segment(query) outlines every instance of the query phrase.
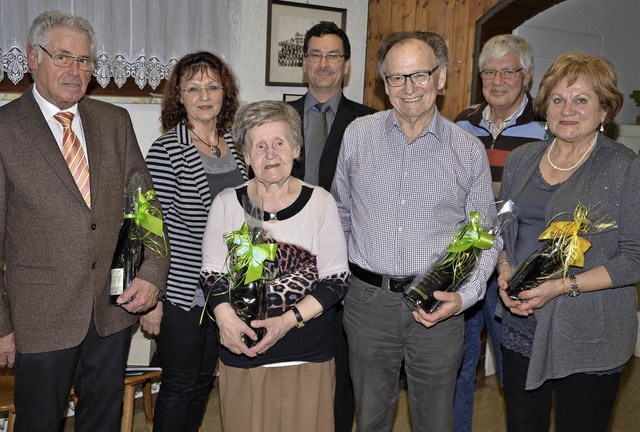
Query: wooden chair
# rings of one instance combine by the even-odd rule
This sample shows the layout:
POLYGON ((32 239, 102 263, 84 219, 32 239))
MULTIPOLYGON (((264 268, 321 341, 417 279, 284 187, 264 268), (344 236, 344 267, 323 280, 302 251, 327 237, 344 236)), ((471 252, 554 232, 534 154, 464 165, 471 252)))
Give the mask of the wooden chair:
POLYGON ((152 432, 153 428, 153 407, 151 391, 152 380, 161 376, 161 371, 152 371, 139 375, 125 377, 125 386, 123 404, 123 410, 121 426, 121 432, 132 432, 135 403, 135 389, 136 385, 142 385, 142 397, 146 423, 148 431, 152 432))
POLYGON ((14 385, 13 368, 0 368, 0 412, 9 412, 7 432, 13 432, 15 420, 15 408, 13 403, 14 391, 14 385))
MULTIPOLYGON (((133 428, 133 419, 135 408, 135 389, 137 385, 142 385, 142 397, 146 423, 148 432, 152 432, 153 428, 153 406, 151 390, 152 379, 153 380, 161 376, 161 371, 151 371, 139 375, 125 376, 124 389, 123 407, 121 425, 121 432, 132 432, 133 428)), ((72 390, 72 399, 75 405, 78 403, 78 398, 72 390)))

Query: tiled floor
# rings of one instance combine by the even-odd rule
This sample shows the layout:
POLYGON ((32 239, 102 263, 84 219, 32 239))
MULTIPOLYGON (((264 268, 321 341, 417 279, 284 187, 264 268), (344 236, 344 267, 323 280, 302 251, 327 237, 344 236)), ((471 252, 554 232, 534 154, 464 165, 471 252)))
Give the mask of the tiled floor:
MULTIPOLYGON (((612 424, 611 432, 626 432, 640 429, 640 358, 633 357, 625 369, 612 424)), ((474 424, 474 432, 499 432, 507 430, 504 415, 504 401, 495 375, 487 378, 483 387, 477 390, 475 395, 474 424)), ((221 432, 218 394, 215 388, 211 396, 205 417, 202 432, 221 432)), ((408 408, 406 398, 406 392, 402 392, 400 396, 393 432, 411 432, 408 408)), ((146 432, 144 419, 141 407, 136 410, 134 425, 134 432, 146 432)), ((553 425, 549 431, 555 431, 553 425)))

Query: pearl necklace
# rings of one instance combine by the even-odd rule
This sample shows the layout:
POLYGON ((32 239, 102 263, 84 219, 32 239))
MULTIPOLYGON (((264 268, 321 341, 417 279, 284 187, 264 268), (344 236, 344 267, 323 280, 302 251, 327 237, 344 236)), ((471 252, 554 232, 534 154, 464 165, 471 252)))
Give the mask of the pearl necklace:
POLYGON ((556 142, 555 137, 554 139, 549 147, 546 157, 548 162, 553 169, 564 172, 567 172, 572 170, 579 166, 594 147, 597 141, 598 134, 596 134, 592 142, 588 148, 585 152, 575 164, 570 167, 566 168, 562 168, 556 165, 552 162, 550 158, 550 154, 556 142))

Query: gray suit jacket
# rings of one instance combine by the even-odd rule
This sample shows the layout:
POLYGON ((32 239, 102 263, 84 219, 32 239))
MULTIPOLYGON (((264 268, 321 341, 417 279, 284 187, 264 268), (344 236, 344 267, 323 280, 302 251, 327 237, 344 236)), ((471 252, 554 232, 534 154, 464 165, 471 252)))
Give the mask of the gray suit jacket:
MULTIPOLYGON (((631 150, 601 135, 593 152, 584 164, 555 191, 546 207, 546 221, 564 212, 572 215, 578 201, 590 208, 600 202, 617 223, 618 228, 599 234, 583 236, 593 244, 585 255, 584 269, 575 268, 576 274, 603 264, 613 283, 613 289, 585 293, 575 298, 560 295, 535 312, 537 325, 532 350, 526 385, 527 390, 537 388, 549 379, 562 378, 574 373, 603 371, 615 368, 625 363, 633 352, 637 335, 637 294, 634 283, 640 279, 640 160, 631 150)), ((544 153, 550 141, 539 141, 521 146, 512 152, 506 163, 499 199, 511 199, 516 202, 544 153)), ((505 249, 509 257, 513 257, 518 224, 511 224, 503 235, 505 249)), ((564 214, 556 220, 571 220, 572 216, 564 214)))
MULTIPOLYGON (((139 318, 109 303, 109 287, 110 267, 123 214, 123 188, 133 174, 141 173, 148 188, 152 182, 137 143, 128 113, 117 106, 85 98, 79 104, 79 113, 82 120, 90 169, 92 209, 85 205, 48 125, 29 88, 20 98, 0 108, 0 238, 0 258, 6 262, 6 281, 0 290, 0 337, 15 331, 16 349, 20 352, 45 352, 77 346, 85 337, 93 313, 99 335, 106 336, 127 328, 139 318)), ((146 250, 144 262, 138 276, 164 291, 169 260, 159 258, 152 251, 146 250)))

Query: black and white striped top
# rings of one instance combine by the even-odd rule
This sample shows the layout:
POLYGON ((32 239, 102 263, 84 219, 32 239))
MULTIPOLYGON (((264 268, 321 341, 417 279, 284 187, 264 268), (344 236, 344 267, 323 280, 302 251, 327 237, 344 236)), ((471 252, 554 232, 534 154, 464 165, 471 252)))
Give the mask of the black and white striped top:
MULTIPOLYGON (((162 206, 164 220, 168 230, 171 257, 166 296, 168 301, 186 310, 190 308, 198 282, 201 265, 201 246, 208 215, 212 201, 209 185, 199 153, 193 144, 187 128, 184 124, 180 124, 161 136, 153 143, 146 157, 146 161, 153 180, 155 189, 162 206)), ((243 160, 234 147, 231 134, 227 132, 223 137, 233 157, 244 180, 248 180, 243 160)))

